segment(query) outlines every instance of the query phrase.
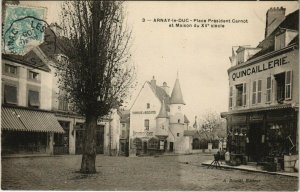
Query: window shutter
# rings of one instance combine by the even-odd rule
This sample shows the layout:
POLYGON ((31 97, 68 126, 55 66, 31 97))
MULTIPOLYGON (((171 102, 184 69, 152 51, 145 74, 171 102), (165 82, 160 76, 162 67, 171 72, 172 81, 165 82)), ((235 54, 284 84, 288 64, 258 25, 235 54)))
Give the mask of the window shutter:
POLYGON ((292 97, 292 71, 287 71, 285 75, 285 99, 291 99, 292 97))
POLYGON ((258 80, 257 91, 257 103, 261 103, 262 88, 262 80, 258 80))
POLYGON ((246 106, 247 102, 246 103, 247 99, 247 85, 245 82, 243 85, 243 106, 246 106))
POLYGON ((229 108, 232 108, 233 106, 233 88, 234 87, 230 86, 229 95, 229 108))
POLYGON ((253 81, 252 88, 252 104, 256 104, 256 81, 253 81))
POLYGON ((266 92, 267 90, 266 98, 266 102, 271 102, 271 100, 272 96, 271 98, 272 92, 272 81, 271 77, 267 77, 267 87, 266 92))

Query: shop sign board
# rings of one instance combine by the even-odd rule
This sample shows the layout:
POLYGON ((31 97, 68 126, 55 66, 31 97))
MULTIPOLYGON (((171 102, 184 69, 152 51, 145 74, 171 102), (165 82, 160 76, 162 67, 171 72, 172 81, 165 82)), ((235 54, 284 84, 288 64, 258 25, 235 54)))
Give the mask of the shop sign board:
POLYGON ((246 123, 246 116, 232 116, 231 123, 246 123))
POLYGON ((254 114, 250 115, 250 121, 262 121, 263 119, 263 114, 254 114))

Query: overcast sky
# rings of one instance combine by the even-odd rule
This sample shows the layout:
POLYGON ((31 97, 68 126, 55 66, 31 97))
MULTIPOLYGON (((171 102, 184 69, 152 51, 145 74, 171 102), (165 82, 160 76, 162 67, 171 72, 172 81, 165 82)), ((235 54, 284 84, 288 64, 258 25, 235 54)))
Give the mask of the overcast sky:
MULTIPOLYGON (((136 91, 139 91, 142 85, 146 80, 151 80, 154 75, 158 84, 161 85, 166 81, 172 90, 175 82, 177 71, 179 72, 179 77, 184 99, 186 103, 186 113, 192 123, 195 115, 201 116, 208 111, 222 112, 227 111, 228 105, 228 82, 227 69, 230 67, 229 56, 231 56, 231 47, 238 45, 248 45, 255 46, 264 39, 265 22, 267 10, 272 7, 282 7, 286 8, 286 15, 299 8, 298 2, 215 2, 180 2, 176 1, 168 2, 130 1, 125 3, 127 14, 126 20, 133 33, 133 38, 131 51, 132 55, 132 60, 137 67, 137 79, 139 83, 136 91), (152 21, 157 18, 183 19, 187 18, 192 19, 247 19, 249 23, 235 24, 226 24, 225 28, 172 28, 168 27, 168 23, 157 23, 152 21), (142 22, 143 18, 150 21, 142 22)), ((46 1, 48 2, 24 2, 27 4, 38 6, 48 7, 47 22, 54 22, 58 20, 59 2, 46 1)))

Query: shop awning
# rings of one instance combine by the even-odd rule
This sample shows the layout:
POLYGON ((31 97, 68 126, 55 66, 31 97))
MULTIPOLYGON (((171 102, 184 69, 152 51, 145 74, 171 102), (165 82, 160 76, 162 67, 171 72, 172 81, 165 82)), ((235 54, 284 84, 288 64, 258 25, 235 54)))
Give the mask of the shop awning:
POLYGON ((41 132, 45 132, 64 133, 63 129, 57 120, 57 118, 52 113, 43 111, 31 110, 19 108, 7 107, 2 107, 1 110, 1 129, 3 130, 22 131, 41 132))
POLYGON ((282 105, 277 105, 265 107, 254 108, 241 110, 237 110, 229 112, 222 112, 221 115, 222 118, 226 117, 228 115, 232 115, 236 114, 247 113, 263 111, 269 111, 281 109, 288 109, 288 108, 296 110, 299 108, 295 105, 294 107, 292 104, 280 104, 282 105))

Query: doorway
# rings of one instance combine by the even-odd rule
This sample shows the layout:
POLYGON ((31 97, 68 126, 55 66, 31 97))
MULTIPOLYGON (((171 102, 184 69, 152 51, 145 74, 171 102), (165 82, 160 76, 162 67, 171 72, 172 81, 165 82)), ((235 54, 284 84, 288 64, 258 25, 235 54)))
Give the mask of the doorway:
POLYGON ((170 152, 173 152, 173 147, 174 143, 172 142, 168 143, 170 144, 169 149, 170 152))
POLYGON ((146 154, 147 152, 147 144, 146 140, 143 144, 143 153, 146 154))
POLYGON ((249 156, 249 161, 259 162, 261 160, 263 149, 262 139, 263 131, 263 127, 262 123, 253 123, 255 124, 250 124, 248 135, 249 142, 247 144, 247 152, 249 156))

